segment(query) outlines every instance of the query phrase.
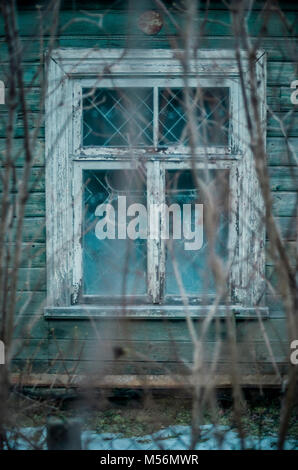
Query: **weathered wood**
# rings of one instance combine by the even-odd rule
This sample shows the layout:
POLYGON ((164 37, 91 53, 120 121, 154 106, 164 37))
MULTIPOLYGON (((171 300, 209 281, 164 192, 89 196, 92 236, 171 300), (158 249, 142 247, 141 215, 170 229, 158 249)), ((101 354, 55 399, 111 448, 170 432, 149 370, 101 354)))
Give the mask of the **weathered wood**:
MULTIPOLYGON (((110 360, 114 360, 119 362, 136 361, 142 361, 146 360, 163 362, 174 361, 185 361, 189 362, 193 361, 194 347, 191 342, 177 341, 150 341, 101 340, 56 340, 49 338, 48 347, 48 358, 51 359, 59 358, 61 360, 66 359, 89 360, 97 362, 103 366, 104 362, 110 360)), ((252 361, 272 362, 270 354, 264 341, 245 341, 237 343, 237 356, 239 363, 252 361)), ((274 359, 278 362, 286 362, 291 352, 289 343, 285 341, 271 341, 270 344, 274 359)), ((203 354, 202 360, 210 361, 217 352, 218 343, 214 341, 204 341, 203 354)), ((225 361, 232 360, 230 346, 227 341, 221 343, 219 353, 221 361, 225 361)), ((33 351, 37 341, 32 340, 30 347, 33 351)))
MULTIPOLYGON (((291 100, 291 96, 293 92, 293 88, 290 88, 289 86, 287 87, 281 87, 280 90, 280 98, 279 102, 280 106, 280 111, 286 111, 293 110, 293 104, 291 100)), ((298 107, 296 106, 294 106, 294 111, 296 112, 298 111, 298 107)))
POLYGON ((29 197, 26 203, 25 210, 25 217, 41 217, 45 216, 45 193, 35 192, 37 193, 30 193, 29 197))
MULTIPOLYGON (((95 338, 95 329, 90 321, 44 320, 43 311, 46 291, 39 291, 45 280, 45 255, 43 251, 45 239, 45 226, 44 186, 43 177, 27 203, 23 237, 30 245, 23 245, 19 289, 27 289, 19 293, 18 310, 24 310, 25 314, 16 319, 17 325, 16 336, 29 339, 31 322, 37 318, 31 332, 36 343, 28 343, 24 356, 31 358, 32 365, 43 372, 49 366, 47 338, 43 344, 38 345, 54 327, 59 344, 64 345, 61 340, 76 337, 82 342, 88 332, 87 341, 95 338)), ((63 2, 63 9, 60 19, 59 47, 106 48, 120 48, 126 46, 128 18, 125 2, 117 2, 112 11, 103 18, 102 28, 84 22, 74 22, 61 31, 72 17, 87 17, 79 9, 90 9, 98 13, 103 12, 103 2, 76 2, 77 11, 73 10, 73 1, 63 2)), ((285 118, 287 112, 291 110, 290 95, 292 91, 289 87, 292 80, 297 79, 297 69, 292 38, 287 38, 282 23, 275 12, 270 20, 266 36, 258 44, 266 50, 269 60, 267 68, 268 74, 267 100, 279 117, 285 118)), ((267 148, 269 165, 276 168, 270 169, 273 209, 284 238, 294 241, 296 234, 296 218, 291 218, 296 204, 297 172, 295 168, 292 178, 290 171, 284 166, 295 165, 294 158, 288 158, 286 146, 277 123, 270 117, 268 124, 267 148)), ((40 71, 34 83, 35 87, 27 93, 27 103, 31 111, 30 124, 31 130, 39 108, 39 85, 43 70, 39 68, 40 52, 40 42, 33 40, 34 30, 31 25, 36 12, 22 4, 19 14, 20 31, 23 32, 25 83, 28 87, 35 74, 40 71)), ((147 321, 129 322, 130 338, 135 341, 149 340, 153 343, 167 341, 171 334, 177 339, 186 343, 189 339, 184 320, 165 322, 151 320, 147 321)), ((206 25, 207 36, 200 41, 200 47, 214 49, 233 49, 235 44, 229 26, 230 18, 221 2, 211 2, 209 20, 206 25)), ((122 361, 107 361, 105 365, 107 372, 133 374, 142 371, 148 374, 165 374, 165 366, 174 372, 185 371, 185 367, 171 359, 167 364, 162 357, 161 363, 128 360, 122 361)), ((177 34, 174 27, 164 28, 156 37, 146 37, 133 23, 131 40, 135 47, 161 49, 170 47, 177 34)), ((270 340, 278 341, 278 333, 285 340, 286 331, 281 302, 275 298, 267 296, 267 302, 270 307, 270 319, 263 322, 270 340)), ((241 371, 254 372, 254 379, 245 378, 249 384, 254 380, 273 385, 275 379, 272 367, 266 358, 266 362, 258 361, 258 370, 253 362, 241 362, 241 371)), ((262 334, 257 321, 243 322, 237 320, 236 327, 238 341, 244 342, 248 337, 257 342, 262 342, 262 334)), ((101 339, 126 339, 125 330, 113 320, 96 320, 101 339)), ((23 142, 22 115, 17 120, 16 136, 21 137, 14 140, 14 152, 20 152, 16 166, 22 166, 23 142)), ((44 131, 42 127, 37 145, 34 166, 44 165, 44 131)), ((258 33, 262 19, 257 17, 262 6, 256 3, 248 26, 254 34, 258 33)), ((0 153, 5 149, 6 109, 2 106, 0 124, 0 153)), ((65 366, 75 368, 78 363, 72 358, 64 362, 58 360, 51 368, 65 374, 65 366)), ((139 384, 138 378, 113 378, 110 383, 115 386, 139 384)), ((4 76, 8 59, 7 45, 0 39, 1 62, 4 76)), ((291 127, 289 135, 298 136, 296 112, 292 122, 284 122, 291 127)), ((50 385, 53 376, 35 378, 37 384, 50 385)), ((78 366, 83 370, 86 366, 93 372, 95 362, 87 360, 78 366)), ((213 321, 206 338, 210 342, 215 332, 215 324, 213 321)), ((294 256, 294 243, 287 243, 286 248, 290 257, 294 256)), ((293 24, 296 12, 285 12, 288 22, 293 24)), ((224 322, 220 321, 220 336, 223 341, 226 337, 224 322)), ((290 137, 290 143, 297 152, 298 137, 290 137)), ((267 255, 267 274, 272 273, 272 261, 267 255)), ((221 365, 221 370, 229 372, 230 366, 228 362, 221 365)), ((155 376, 148 379, 152 386, 159 384, 155 376)), ((22 369, 26 361, 19 360, 15 362, 22 369)), ((286 370, 286 363, 279 363, 281 370, 286 370)), ((160 344, 158 351, 162 351, 166 344, 160 344)), ((201 322, 197 322, 197 330, 200 331, 201 322)), ((172 384, 171 379, 162 383, 172 384)), ((109 2, 105 2, 105 6, 110 7, 109 2)), ((282 360, 279 351, 277 358, 282 360)), ((45 25, 49 26, 47 17, 45 25)), ((44 45, 48 46, 46 37, 44 45)), ((260 39, 254 36, 253 41, 260 39)), ((65 375, 61 383, 66 381, 65 375)))
MULTIPOLYGON (((46 258, 45 253, 46 248, 44 243, 23 243, 21 247, 21 260, 20 267, 25 268, 29 268, 44 267, 46 262, 46 258)), ((7 249, 11 253, 13 253, 15 248, 15 244, 11 243, 6 245, 7 249)), ((10 259, 9 267, 13 261, 10 259)))
POLYGON ((268 62, 267 71, 267 84, 270 86, 281 86, 290 87, 290 83, 297 77, 297 65, 294 59, 292 62, 288 61, 284 61, 268 62))
MULTIPOLYGON (((29 217, 31 218, 25 218, 23 226, 22 238, 23 242, 38 243, 44 243, 46 235, 45 234, 45 217, 33 217, 35 218, 29 217)), ((16 239, 15 238, 14 231, 12 235, 12 240, 16 239)))
MULTIPOLYGON (((59 35, 59 43, 60 47, 99 48, 125 48, 127 45, 127 36, 118 31, 117 34, 111 35, 103 34, 99 33, 92 36, 85 35, 71 36, 59 35)), ((263 48, 266 52, 270 61, 289 61, 292 56, 292 61, 295 62, 296 52, 292 38, 267 36, 262 38, 252 36, 251 39, 257 46, 263 48)), ((169 34, 162 37, 160 35, 154 36, 137 35, 139 34, 130 34, 131 42, 134 47, 160 49, 171 48, 177 36, 169 34)), ((235 38, 231 36, 218 37, 211 34, 200 39, 200 46, 205 49, 234 49, 236 44, 235 38)), ((39 41, 33 41, 30 37, 22 36, 23 54, 22 56, 24 64, 38 62, 40 59, 40 45, 39 41)), ((1 60, 2 64, 7 63, 9 58, 6 44, 3 39, 0 39, 1 60)), ((48 38, 44 38, 44 47, 47 48, 48 44, 48 38)))
MULTIPOLYGON (((60 339, 103 340, 132 340, 163 341, 190 341, 191 337, 189 331, 186 320, 140 320, 136 321, 114 320, 109 319, 105 320, 95 320, 91 321, 87 319, 81 321, 57 319, 57 320, 48 321, 49 336, 60 339)), ((258 320, 239 320, 235 321, 236 337, 238 341, 257 341, 264 340, 264 336, 259 324, 258 320)), ((262 322, 266 333, 270 340, 285 340, 287 332, 284 319, 270 319, 262 320, 262 322)), ((221 340, 227 340, 228 328, 226 321, 223 319, 211 322, 204 336, 205 341, 215 341, 217 337, 221 340)), ((193 324, 197 335, 201 339, 205 321, 201 320, 193 320, 193 324)))
POLYGON ((298 168, 286 167, 269 167, 270 183, 271 189, 274 191, 297 191, 298 172, 298 168))
MULTIPOLYGON (((49 334, 52 338, 63 339, 74 339, 89 340, 93 339, 136 340, 145 339, 149 341, 158 340, 165 340, 190 341, 190 334, 185 320, 139 320, 135 321, 111 319, 95 320, 71 320, 59 319, 50 321, 45 319, 43 313, 43 308, 45 301, 44 295, 32 305, 32 302, 28 304, 28 308, 22 314, 15 316, 15 338, 26 338, 45 339, 49 334)), ((263 320, 263 325, 269 340, 285 340, 287 333, 284 318, 273 318, 274 306, 277 312, 282 312, 282 306, 275 297, 270 308, 270 319, 263 320)), ((259 320, 236 320, 236 336, 239 341, 248 340, 263 340, 264 336, 259 326, 259 320)), ((225 319, 212 321, 204 337, 208 341, 218 338, 224 341, 227 337, 227 327, 225 319)), ((193 320, 196 333, 201 337, 203 325, 203 320, 193 320)), ((22 298, 24 303, 24 296, 29 293, 23 293, 22 298)), ((37 297, 39 293, 32 295, 37 297)))
MULTIPOLYGON (((18 292, 17 305, 17 312, 21 311, 25 315, 31 316, 33 315, 35 316, 37 312, 43 315, 43 310, 45 305, 46 293, 44 292, 20 291, 22 292, 18 292)), ((273 296, 270 292, 266 296, 266 300, 265 305, 269 306, 270 318, 284 318, 283 308, 283 304, 281 300, 277 295, 273 296)), ((63 324, 63 319, 59 318, 56 322, 63 324)), ((73 322, 75 323, 69 323, 70 319, 66 320, 68 324, 76 324, 74 319, 73 322)), ((79 324, 83 324, 87 320, 85 319, 79 322, 79 324)), ((116 322, 113 319, 112 322, 116 322)))
MULTIPOLYGON (((72 374, 90 374, 94 377, 99 375, 101 378, 107 375, 130 374, 135 374, 139 375, 146 374, 154 374, 158 375, 167 374, 190 374, 191 370, 192 364, 188 362, 182 363, 170 361, 166 363, 162 362, 154 361, 123 362, 107 361, 102 365, 93 361, 83 361, 79 362, 75 360, 63 360, 44 361, 35 359, 29 362, 25 360, 15 360, 12 365, 12 370, 19 375, 19 380, 28 378, 32 372, 41 373, 50 373, 53 378, 56 374, 59 381, 59 374, 69 374, 70 378, 72 374)), ((259 376, 262 374, 277 375, 271 363, 258 361, 258 363, 252 362, 241 363, 240 369, 242 374, 254 374, 259 376)), ((231 363, 219 361, 216 367, 210 362, 206 361, 204 370, 208 372, 212 371, 212 375, 230 374, 231 370, 231 363)), ((288 362, 278 363, 279 374, 286 374, 290 368, 288 362)))
POLYGON ((15 317, 14 338, 17 339, 28 339, 32 338, 40 340, 44 340, 48 337, 49 331, 49 327, 47 322, 44 318, 43 313, 43 309, 41 308, 35 311, 35 315, 28 315, 20 314, 15 317))
MULTIPOLYGON (((184 375, 180 376, 176 375, 127 375, 107 375, 103 377, 86 376, 73 375, 71 382, 68 374, 60 374, 56 376, 53 374, 34 374, 23 379, 22 384, 27 386, 44 387, 55 384, 55 387, 79 387, 90 386, 102 388, 150 388, 154 389, 163 388, 178 388, 191 387, 192 383, 191 379, 184 375)), ((240 383, 244 386, 271 386, 281 387, 283 382, 273 374, 259 375, 249 374, 240 376, 240 383)), ((210 385, 210 382, 214 382, 214 385, 221 388, 231 387, 232 383, 230 375, 217 375, 211 378, 208 376, 202 376, 202 385, 210 385)), ((12 376, 12 381, 15 385, 19 383, 19 376, 16 374, 12 376)), ((282 380, 286 380, 285 376, 282 380)))
POLYGON ((267 120, 267 128, 268 136, 271 137, 275 136, 280 137, 284 136, 284 132, 287 137, 298 137, 298 114, 294 112, 290 113, 280 112, 281 113, 276 113, 276 117, 282 122, 280 123, 280 122, 270 115, 267 120), (283 127, 284 131, 281 130, 281 123, 283 127))
MULTIPOLYGON (((12 354, 13 359, 24 359, 31 361, 35 359, 55 361, 90 361, 96 363, 95 367, 102 369, 109 360, 116 363, 156 361, 160 363, 175 362, 192 362, 194 353, 194 345, 189 341, 144 341, 136 340, 132 341, 124 340, 85 340, 81 339, 73 340, 50 338, 39 339, 15 339, 13 343, 12 354)), ((271 351, 268 350, 264 340, 248 341, 237 341, 237 360, 240 364, 250 362, 272 363, 272 354, 276 362, 287 362, 291 351, 289 342, 278 340, 270 340, 271 351)), ((211 362, 219 353, 218 362, 228 362, 232 360, 230 346, 227 340, 220 343, 213 341, 204 341, 203 354, 202 359, 207 362, 211 362)))
MULTIPOLYGON (((75 6, 72 0, 63 0, 63 10, 76 10, 80 8, 99 10, 103 10, 104 7, 110 7, 110 0, 100 0, 100 2, 95 2, 92 0, 76 0, 75 6)), ((226 5, 220 0, 215 0, 211 2, 207 0, 201 0, 199 6, 198 4, 198 9, 204 11, 207 9, 211 11, 214 10, 221 10, 226 11, 226 5)), ((127 0, 119 0, 113 6, 113 10, 122 11, 127 11, 127 0)), ((288 1, 284 0, 280 5, 281 9, 287 14, 286 12, 296 10, 293 7, 293 2, 288 1)), ((175 13, 176 10, 175 5, 172 4, 172 0, 164 0, 163 2, 167 7, 171 13, 175 13)), ((254 3, 254 10, 257 11, 264 10, 264 3, 260 0, 256 0, 254 3)), ((154 0, 147 0, 146 4, 148 9, 154 6, 155 4, 154 0)), ((22 10, 31 10, 33 6, 31 6, 25 2, 22 6, 22 10)), ((274 5, 269 5, 269 10, 274 9, 274 5)))
MULTIPOLYGON (((12 144, 12 149, 13 158, 15 158, 14 162, 16 166, 23 166, 24 162, 24 141, 21 139, 13 139, 12 144)), ((35 141, 35 144, 32 150, 33 154, 33 166, 44 166, 44 140, 39 139, 35 141)), ((0 138, 0 153, 1 157, 5 160, 4 152, 6 151, 6 138, 0 138)))
MULTIPOLYGON (((19 113, 16 120, 13 130, 13 138, 24 138, 23 116, 19 113)), ((5 138, 7 133, 7 118, 6 113, 2 112, 0 115, 0 138, 5 138)), ((29 130, 35 129, 38 124, 39 117, 38 113, 34 113, 30 112, 32 113, 28 113, 28 124, 29 130)), ((44 125, 45 124, 41 123, 38 133, 38 138, 44 137, 44 125)))
POLYGON ((16 317, 16 321, 19 315, 30 316, 43 315, 43 311, 45 304, 46 296, 46 292, 42 291, 43 292, 27 291, 18 291, 17 294, 16 317))
POLYGON ((297 237, 297 225, 298 221, 297 217, 277 217, 276 220, 278 226, 282 237, 284 239, 291 240, 295 240, 297 237))
POLYGON ((19 277, 17 287, 18 291, 44 291, 46 288, 46 271, 45 266, 41 268, 19 268, 19 277))
MULTIPOLYGON (((25 88, 24 93, 25 93, 25 97, 28 113, 32 112, 41 111, 42 115, 44 113, 44 109, 42 108, 41 110, 41 89, 38 87, 32 87, 29 89, 25 88)), ((9 107, 7 103, 7 101, 5 104, 1 106, 1 115, 7 113, 8 113, 9 107)), ((19 90, 20 89, 16 88, 16 94, 19 95, 19 90)), ((8 92, 8 88, 6 88, 5 91, 6 97, 8 92)), ((5 84, 8 85, 8 83, 5 84)))
MULTIPOLYGON (((297 192, 278 192, 272 192, 272 206, 273 214, 276 218, 283 216, 287 217, 291 217, 296 215, 297 205, 298 200, 297 197, 297 192)), ((282 179, 280 185, 284 186, 292 184, 288 181, 283 182, 282 179)), ((279 181, 277 176, 276 180, 276 186, 280 187, 279 186, 279 181)))
MULTIPOLYGON (((44 192, 45 186, 44 173, 44 169, 43 167, 39 167, 37 168, 32 168, 31 170, 29 184, 29 190, 32 192, 44 192)), ((13 193, 13 190, 17 191, 18 187, 19 186, 22 180, 23 172, 23 168, 17 168, 16 171, 16 188, 11 188, 11 189, 13 193)), ((0 192, 2 189, 2 182, 0 185, 0 192)))
MULTIPOLYGON (((290 87, 291 82, 296 79, 297 72, 296 67, 295 61, 268 61, 267 68, 267 85, 280 87, 281 86, 286 87, 290 87)), ((31 85, 35 87, 38 87, 40 83, 42 69, 40 67, 36 62, 26 62, 24 65, 24 81, 27 86, 31 85)), ((76 47, 74 38, 70 38, 67 46, 72 48, 76 47)), ((76 46, 78 49, 83 51, 81 37, 79 40, 80 44, 76 46)), ((222 49, 223 45, 219 48, 222 49)), ((150 46, 152 49, 152 44, 150 46)), ((112 45, 109 47, 113 47, 112 45)))
MULTIPOLYGON (((103 15, 95 21, 90 22, 90 16, 86 15, 83 11, 61 11, 59 17, 59 31, 66 35, 82 35, 86 34, 86 29, 90 36, 102 33, 109 35, 120 33, 124 35, 137 31, 140 37, 142 32, 137 27, 138 14, 130 14, 119 12, 116 10, 94 10, 92 9, 87 12, 103 15), (76 21, 72 21, 75 17, 76 21)), ((280 36, 284 37, 292 35, 292 30, 288 31, 285 27, 278 13, 273 11, 269 14, 252 11, 248 20, 248 29, 250 34, 255 35, 272 36, 280 36), (261 30, 265 23, 267 30, 261 30)), ((232 33, 231 16, 228 11, 223 11, 211 10, 207 16, 203 15, 196 21, 197 27, 206 35, 211 34, 215 36, 225 36, 232 33)), ((39 23, 37 11, 25 11, 21 12, 20 33, 23 36, 38 36, 39 30, 37 26, 39 23), (36 25, 35 31, 32 25, 36 25)), ((178 34, 178 30, 169 18, 165 14, 164 19, 164 26, 159 33, 161 37, 170 34, 178 34)), ((175 11, 175 20, 181 28, 185 24, 185 14, 175 11)), ((295 12, 288 11, 287 14, 287 19, 290 25, 295 25, 295 12)), ((43 24, 45 36, 49 35, 49 17, 46 17, 43 24)), ((0 35, 4 35, 3 20, 0 23, 0 35)))
MULTIPOLYGON (((75 305, 64 307, 46 307, 45 314, 47 319, 63 319, 61 318, 76 320, 88 318, 117 318, 136 319, 172 319, 185 318, 186 313, 186 309, 182 303, 175 305, 164 304, 156 305, 151 304, 147 305, 128 305, 124 314, 122 305, 95 304, 75 305)), ((236 304, 228 307, 224 305, 219 305, 214 313, 215 318, 226 318, 227 315, 235 315, 236 318, 243 319, 257 318, 257 314, 264 318, 268 318, 268 310, 266 306, 248 307, 236 304)), ((187 308, 187 315, 191 318, 205 318, 210 312, 211 305, 201 304, 196 305, 189 305, 187 308)), ((272 268, 269 265, 268 269, 272 268)))
POLYGON ((26 360, 28 364, 36 359, 43 361, 48 361, 48 341, 46 337, 39 339, 34 339, 30 338, 15 338, 12 343, 10 351, 10 355, 12 360, 21 359, 26 360))
MULTIPOLYGON (((297 249, 296 242, 292 241, 288 241, 284 243, 285 250, 288 257, 289 257, 290 263, 294 268, 296 261, 297 249)), ((267 252, 266 261, 266 265, 273 265, 272 255, 270 249, 271 247, 269 242, 266 242, 266 254, 267 252)))
POLYGON ((296 150, 298 143, 298 138, 289 138, 288 143, 284 137, 267 137, 266 145, 269 165, 272 166, 290 165, 295 166, 297 165, 296 160, 292 152, 297 153, 296 150), (289 150, 288 144, 291 146, 289 150))
POLYGON ((46 102, 46 112, 48 116, 46 131, 46 142, 45 155, 52 155, 46 162, 46 220, 47 242, 47 297, 49 305, 69 305, 71 301, 72 269, 73 224, 71 179, 72 167, 69 156, 71 149, 73 135, 72 134, 72 89, 73 85, 59 65, 51 58, 48 68, 49 87, 46 102))

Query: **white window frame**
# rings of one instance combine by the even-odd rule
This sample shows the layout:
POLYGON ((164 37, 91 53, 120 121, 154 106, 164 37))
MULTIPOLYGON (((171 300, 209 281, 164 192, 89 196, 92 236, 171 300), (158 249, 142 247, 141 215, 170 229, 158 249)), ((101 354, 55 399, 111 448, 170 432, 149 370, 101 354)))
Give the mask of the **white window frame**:
MULTIPOLYGON (((101 169, 134 167, 134 153, 147 157, 147 205, 153 202, 163 202, 165 192, 163 175, 165 169, 182 169, 191 168, 192 163, 189 149, 180 146, 158 151, 156 139, 149 156, 145 149, 118 149, 107 147, 82 147, 82 88, 95 87, 108 87, 145 86, 148 82, 154 90, 153 101, 157 100, 157 86, 178 87, 183 83, 184 72, 181 62, 177 59, 179 51, 159 50, 133 50, 126 52, 119 50, 58 49, 52 53, 48 71, 49 84, 46 106, 46 208, 47 254, 47 305, 45 312, 47 316, 60 318, 67 317, 101 316, 122 314, 122 307, 94 305, 89 307, 77 304, 82 281, 82 250, 80 241, 82 217, 82 172, 84 168, 101 169)), ((229 251, 236 254, 231 271, 230 282, 233 295, 231 310, 241 317, 255 316, 256 307, 259 314, 266 316, 269 310, 261 303, 256 306, 256 299, 263 297, 265 273, 265 227, 261 227, 256 212, 263 213, 263 203, 255 171, 253 157, 248 145, 244 107, 242 101, 239 71, 233 51, 219 50, 198 51, 198 57, 190 63, 188 75, 188 86, 227 86, 230 90, 230 138, 228 147, 204 147, 196 149, 196 168, 229 169, 232 204, 229 227, 229 251), (251 234, 258 232, 256 239, 251 234), (238 256, 242 263, 237 263, 238 256)), ((170 316, 177 318, 186 314, 183 306, 158 306, 165 269, 165 249, 163 244, 148 237, 147 245, 148 271, 148 290, 153 304, 129 308, 130 315, 139 317, 170 316)), ((264 118, 266 107, 266 55, 260 50, 257 56, 257 71, 260 84, 260 95, 264 118)), ((189 315, 198 316, 208 311, 208 306, 198 306, 189 306, 189 315)), ((246 57, 242 53, 242 64, 245 74, 248 64, 246 57)), ((218 307, 218 315, 225 315, 226 307, 218 307)))

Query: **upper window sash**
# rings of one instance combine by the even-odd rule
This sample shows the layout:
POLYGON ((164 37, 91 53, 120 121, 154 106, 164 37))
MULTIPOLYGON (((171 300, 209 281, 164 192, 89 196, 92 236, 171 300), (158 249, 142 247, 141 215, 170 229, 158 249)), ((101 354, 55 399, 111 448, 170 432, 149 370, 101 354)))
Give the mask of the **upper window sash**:
MULTIPOLYGON (((191 155, 191 150, 189 146, 175 143, 165 146, 159 145, 158 133, 160 128, 159 117, 159 94, 162 89, 183 89, 184 81, 180 78, 146 78, 132 77, 130 78, 103 78, 99 80, 89 79, 79 79, 73 81, 73 146, 72 153, 74 159, 86 158, 91 159, 101 159, 123 157, 134 154, 158 158, 179 159, 179 156, 187 157, 191 155), (88 146, 83 146, 83 89, 122 89, 124 88, 152 88, 153 92, 153 140, 152 145, 142 147, 88 146)), ((196 154, 213 158, 227 158, 232 160, 240 158, 242 152, 241 147, 240 106, 239 85, 236 79, 218 77, 204 78, 199 78, 188 79, 188 86, 193 89, 202 88, 211 88, 228 89, 228 145, 200 145, 195 149, 196 154)))

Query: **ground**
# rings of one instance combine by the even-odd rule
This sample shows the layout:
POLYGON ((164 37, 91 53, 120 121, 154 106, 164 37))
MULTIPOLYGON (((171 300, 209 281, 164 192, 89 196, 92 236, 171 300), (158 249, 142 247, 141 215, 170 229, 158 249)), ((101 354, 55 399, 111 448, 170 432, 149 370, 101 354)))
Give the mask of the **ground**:
MULTIPOLYGON (((133 391, 117 391, 104 396, 100 394, 68 395, 57 393, 47 398, 40 399, 37 392, 33 393, 12 395, 11 400, 12 412, 10 416, 10 428, 16 428, 16 422, 18 427, 44 427, 48 415, 56 415, 64 418, 73 417, 79 417, 85 430, 92 430, 99 434, 110 433, 120 434, 124 437, 141 437, 169 427, 179 425, 190 426, 192 422, 192 400, 188 397, 171 392, 156 396, 133 391)), ((255 391, 253 397, 249 394, 242 408, 243 424, 246 435, 260 438, 278 435, 281 398, 279 393, 267 392, 261 395, 255 391)), ((216 411, 211 412, 207 410, 203 411, 201 424, 214 424, 226 426, 230 429, 235 429, 233 415, 231 396, 229 392, 223 392, 218 395, 216 411)), ((298 405, 295 405, 290 422, 288 437, 298 442, 298 405)))

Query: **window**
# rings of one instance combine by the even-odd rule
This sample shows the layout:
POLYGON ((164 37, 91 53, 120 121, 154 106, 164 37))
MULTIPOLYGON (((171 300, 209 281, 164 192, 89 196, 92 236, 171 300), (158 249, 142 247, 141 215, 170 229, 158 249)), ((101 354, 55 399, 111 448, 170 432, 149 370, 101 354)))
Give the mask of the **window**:
MULTIPOLYGON (((189 116, 184 103, 185 83, 182 66, 171 51, 132 51, 117 62, 120 51, 93 52, 78 50, 57 50, 50 64, 46 130, 47 158, 47 226, 48 306, 45 313, 50 316, 84 315, 84 305, 95 315, 116 314, 125 305, 132 315, 184 315, 185 299, 193 315, 201 315, 215 300, 216 286, 208 262, 209 241, 204 224, 205 192, 209 191, 217 208, 213 243, 214 249, 227 264, 229 300, 235 313, 245 316, 253 314, 257 298, 262 299, 264 267, 264 230, 257 221, 256 213, 262 210, 260 193, 254 173, 253 161, 245 139, 245 124, 238 70, 231 51, 200 51, 200 60, 193 61, 187 81, 187 88, 191 104, 192 124, 196 141, 194 155, 190 145, 188 127, 189 116)), ((260 53, 260 77, 264 85, 264 56, 260 53)), ((266 309, 259 300, 258 306, 264 314, 266 309)))

